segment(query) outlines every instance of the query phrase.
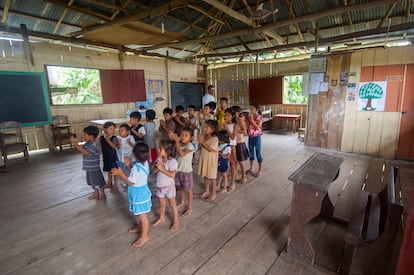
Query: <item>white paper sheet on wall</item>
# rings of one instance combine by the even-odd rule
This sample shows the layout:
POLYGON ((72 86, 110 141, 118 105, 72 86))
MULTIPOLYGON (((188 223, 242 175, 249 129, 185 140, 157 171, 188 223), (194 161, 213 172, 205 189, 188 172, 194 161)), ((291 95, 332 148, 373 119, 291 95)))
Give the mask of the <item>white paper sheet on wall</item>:
POLYGON ((324 73, 311 73, 310 76, 310 87, 309 94, 318 94, 321 89, 321 84, 324 80, 324 73))

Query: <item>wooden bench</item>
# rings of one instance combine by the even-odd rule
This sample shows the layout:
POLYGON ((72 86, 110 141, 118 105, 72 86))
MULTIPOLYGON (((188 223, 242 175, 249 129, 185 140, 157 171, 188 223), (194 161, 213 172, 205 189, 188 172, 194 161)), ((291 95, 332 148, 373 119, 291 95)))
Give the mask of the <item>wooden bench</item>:
POLYGON ((352 212, 352 218, 349 223, 347 232, 344 239, 349 247, 345 258, 348 262, 349 270, 345 267, 346 273, 351 274, 388 274, 389 263, 396 235, 401 225, 401 216, 403 208, 400 202, 400 190, 399 185, 396 179, 398 168, 391 166, 386 171, 384 180, 385 186, 383 190, 378 194, 370 194, 362 190, 354 202, 354 208, 352 212))

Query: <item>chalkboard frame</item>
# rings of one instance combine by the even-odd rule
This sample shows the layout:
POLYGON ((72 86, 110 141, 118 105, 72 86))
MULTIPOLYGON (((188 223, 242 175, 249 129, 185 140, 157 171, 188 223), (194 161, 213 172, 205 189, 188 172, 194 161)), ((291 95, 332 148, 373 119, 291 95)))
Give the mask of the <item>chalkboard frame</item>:
POLYGON ((36 76, 40 77, 40 80, 42 88, 42 94, 46 109, 44 110, 46 114, 47 118, 47 120, 29 122, 25 122, 21 124, 22 127, 26 127, 51 124, 52 122, 51 112, 50 108, 49 95, 47 83, 46 78, 46 74, 43 72, 32 72, 10 71, 0 71, 0 75, 4 75, 17 76, 21 75, 22 76, 36 76))
MULTIPOLYGON (((170 81, 171 95, 171 108, 175 109, 175 108, 178 104, 177 99, 181 98, 182 99, 185 94, 186 96, 188 91, 186 89, 182 90, 181 90, 179 86, 183 86, 187 88, 189 86, 194 85, 200 90, 195 92, 199 94, 199 98, 198 102, 188 101, 184 102, 180 102, 180 105, 183 105, 184 109, 187 110, 188 105, 193 104, 196 106, 196 110, 202 109, 202 98, 205 93, 205 83, 203 82, 186 82, 174 81, 170 81)), ((186 99, 186 100, 190 99, 191 101, 191 97, 186 99)))

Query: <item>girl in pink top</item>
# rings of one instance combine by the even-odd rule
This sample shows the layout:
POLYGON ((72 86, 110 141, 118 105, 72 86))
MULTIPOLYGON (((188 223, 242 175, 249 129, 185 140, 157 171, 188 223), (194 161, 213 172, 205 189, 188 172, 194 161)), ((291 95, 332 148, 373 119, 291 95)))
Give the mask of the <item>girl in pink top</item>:
POLYGON ((248 127, 247 131, 248 133, 248 142, 250 157, 250 169, 246 171, 246 174, 251 174, 256 177, 263 176, 262 165, 263 159, 261 153, 261 140, 262 130, 263 118, 260 111, 260 105, 254 102, 250 107, 250 114, 248 118, 248 127), (257 160, 259 168, 257 173, 254 173, 254 166, 255 152, 256 154, 257 160))

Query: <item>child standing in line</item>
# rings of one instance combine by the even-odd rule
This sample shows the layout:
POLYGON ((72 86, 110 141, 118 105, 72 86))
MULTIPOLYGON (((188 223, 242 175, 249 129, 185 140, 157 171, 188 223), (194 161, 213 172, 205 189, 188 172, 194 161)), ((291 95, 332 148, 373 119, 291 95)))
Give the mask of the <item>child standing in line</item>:
POLYGON ((198 143, 197 138, 199 131, 200 125, 199 120, 200 119, 195 116, 195 105, 189 105, 187 110, 188 116, 187 124, 193 129, 193 138, 192 142, 194 146, 194 152, 197 152, 198 148, 198 143))
POLYGON ((241 114, 241 110, 240 106, 235 106, 231 107, 233 108, 237 122, 236 149, 236 158, 238 162, 241 169, 241 183, 243 184, 247 182, 247 180, 244 161, 248 159, 249 157, 249 152, 245 143, 244 138, 245 133, 246 135, 246 130, 245 117, 241 114))
POLYGON ((155 137, 155 124, 154 120, 156 115, 155 111, 151 109, 147 110, 146 111, 146 123, 144 124, 144 128, 146 133, 144 136, 144 143, 148 144, 149 150, 149 163, 151 164, 155 162, 157 158, 157 151, 155 137))
POLYGON ((185 198, 187 194, 188 205, 186 210, 183 212, 182 216, 186 217, 191 215, 192 211, 193 192, 192 190, 194 185, 193 180, 193 171, 192 162, 194 151, 194 147, 191 142, 192 138, 192 127, 187 126, 182 129, 180 137, 176 134, 172 134, 172 138, 175 140, 176 148, 176 158, 178 163, 178 167, 175 179, 176 186, 180 192, 180 202, 177 207, 179 208, 185 206, 185 198))
POLYGON ((125 181, 128 185, 129 210, 138 218, 137 226, 133 227, 128 230, 131 233, 141 233, 141 236, 131 244, 135 247, 140 247, 148 241, 148 235, 149 223, 147 213, 151 211, 152 202, 151 201, 151 192, 148 186, 148 178, 150 174, 150 170, 148 162, 149 150, 148 146, 144 143, 140 142, 135 145, 133 149, 133 154, 137 162, 131 167, 131 161, 127 156, 125 159, 125 163, 131 170, 130 177, 126 176, 122 169, 116 168, 112 169, 112 173, 125 181))
MULTIPOLYGON (((126 166, 125 161, 124 162, 126 156, 129 159, 133 159, 132 152, 133 148, 135 144, 135 140, 131 134, 130 136, 130 128, 128 124, 121 124, 119 128, 118 144, 118 148, 117 153, 118 154, 119 166, 128 177, 130 173, 130 169, 126 166)), ((121 186, 126 188, 127 184, 125 182, 121 181, 121 186)))
POLYGON ((115 192, 119 190, 117 184, 118 179, 115 175, 113 180, 112 178, 111 169, 119 167, 118 156, 117 157, 118 140, 115 134, 115 124, 109 121, 104 123, 103 127, 104 129, 104 134, 100 138, 100 142, 102 150, 103 160, 104 165, 102 170, 108 172, 108 181, 104 188, 111 188, 111 192, 115 192))
POLYGON ((186 126, 186 120, 184 116, 184 107, 181 105, 177 105, 175 111, 175 115, 173 119, 174 119, 175 125, 175 132, 179 137, 181 134, 182 129, 186 126))
POLYGON ((100 167, 100 153, 96 139, 99 134, 99 128, 95 126, 86 126, 83 130, 84 139, 86 142, 82 147, 79 145, 75 135, 70 135, 70 140, 72 144, 77 150, 83 154, 83 168, 86 172, 86 176, 87 184, 91 186, 94 191, 88 198, 90 200, 94 199, 103 201, 106 200, 106 196, 104 190, 105 181, 100 167))
POLYGON ((215 120, 215 116, 212 114, 211 113, 211 109, 209 104, 205 104, 203 108, 199 113, 200 129, 200 135, 203 135, 204 127, 206 121, 209 120, 215 120))
POLYGON ((161 133, 160 142, 167 141, 171 141, 170 137, 169 136, 170 132, 175 132, 175 122, 174 122, 172 114, 173 114, 173 110, 172 109, 167 107, 163 111, 163 115, 165 120, 160 119, 160 125, 159 130, 161 133))
POLYGON ((178 164, 174 157, 175 155, 175 144, 171 140, 167 141, 164 140, 160 142, 159 149, 159 154, 160 156, 156 162, 156 168, 154 172, 157 174, 156 181, 157 190, 156 194, 159 199, 160 203, 160 215, 158 219, 153 224, 153 228, 166 221, 165 220, 166 202, 166 198, 168 199, 170 206, 172 210, 173 218, 173 224, 169 227, 170 231, 177 231, 179 228, 178 215, 178 211, 176 203, 176 195, 175 178, 178 166, 178 164))
POLYGON ((225 111, 227 108, 228 99, 224 97, 223 96, 220 100, 220 104, 219 109, 218 107, 215 114, 218 122, 218 129, 219 131, 225 129, 223 128, 223 124, 225 121, 225 111))
POLYGON ((217 121, 213 120, 206 120, 204 127, 203 136, 199 136, 198 139, 201 150, 198 170, 198 174, 204 178, 204 185, 205 191, 201 194, 201 198, 207 198, 207 200, 211 202, 215 200, 216 196, 216 184, 218 161, 218 149, 217 126, 217 121), (211 193, 210 190, 210 183, 211 185, 211 193))
POLYGON ((262 165, 263 159, 261 153, 261 141, 263 118, 260 109, 260 105, 254 102, 250 107, 250 114, 248 118, 248 124, 249 122, 248 131, 247 129, 249 138, 248 140, 250 156, 250 169, 245 173, 250 174, 256 177, 259 177, 263 175, 262 165), (256 155, 258 164, 258 172, 254 174, 254 167, 255 151, 256 155))
POLYGON ((237 141, 236 143, 237 130, 238 130, 235 114, 232 108, 227 108, 225 111, 225 120, 223 124, 223 129, 228 132, 227 133, 229 137, 229 143, 231 147, 231 155, 229 159, 230 163, 231 171, 231 183, 229 189, 229 191, 233 191, 235 188, 236 182, 236 178, 238 173, 237 169, 236 150, 237 141))
POLYGON ((218 168, 218 172, 220 173, 217 185, 221 187, 220 192, 222 194, 227 192, 228 180, 228 172, 229 160, 231 157, 231 147, 229 143, 230 141, 227 130, 222 130, 218 132, 219 149, 218 168))
POLYGON ((141 116, 140 112, 136 111, 135 111, 130 114, 131 134, 134 138, 136 143, 137 142, 142 142, 145 135, 146 134, 145 129, 141 123, 140 122, 142 116, 141 116))

